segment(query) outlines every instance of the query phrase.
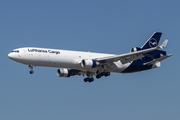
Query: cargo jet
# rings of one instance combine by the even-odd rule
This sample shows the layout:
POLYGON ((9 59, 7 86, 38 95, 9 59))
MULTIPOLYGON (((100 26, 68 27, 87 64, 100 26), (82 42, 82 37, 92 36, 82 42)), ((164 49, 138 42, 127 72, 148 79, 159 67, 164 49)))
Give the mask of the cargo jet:
POLYGON ((173 55, 166 55, 166 52, 158 49, 165 47, 168 41, 169 40, 165 40, 159 47, 158 44, 162 33, 158 32, 155 32, 140 49, 140 47, 135 47, 131 48, 130 53, 120 54, 121 55, 87 52, 73 51, 56 49, 52 49, 32 47, 27 47, 19 48, 14 50, 10 53, 8 55, 9 58, 15 61, 29 66, 31 70, 30 69, 30 74, 34 74, 33 67, 34 66, 54 67, 59 68, 57 71, 57 76, 62 77, 68 77, 76 75, 88 76, 84 78, 84 82, 90 82, 94 81, 94 76, 98 79, 104 76, 106 77, 110 75, 110 72, 123 73, 129 73, 142 71, 160 67, 160 61, 161 61, 173 55))

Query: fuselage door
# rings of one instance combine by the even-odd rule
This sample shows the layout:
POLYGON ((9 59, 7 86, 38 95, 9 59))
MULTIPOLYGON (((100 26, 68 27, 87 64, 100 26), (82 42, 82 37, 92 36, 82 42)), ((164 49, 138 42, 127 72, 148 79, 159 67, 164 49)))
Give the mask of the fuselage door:
POLYGON ((22 51, 24 52, 24 56, 27 56, 27 50, 25 49, 22 51))

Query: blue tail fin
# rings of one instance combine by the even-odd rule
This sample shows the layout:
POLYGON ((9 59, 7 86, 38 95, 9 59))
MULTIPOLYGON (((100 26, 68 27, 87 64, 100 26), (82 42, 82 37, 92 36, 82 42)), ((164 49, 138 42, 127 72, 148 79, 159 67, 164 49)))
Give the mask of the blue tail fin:
POLYGON ((158 46, 158 44, 162 34, 161 32, 155 32, 147 41, 141 48, 142 49, 146 49, 158 46))

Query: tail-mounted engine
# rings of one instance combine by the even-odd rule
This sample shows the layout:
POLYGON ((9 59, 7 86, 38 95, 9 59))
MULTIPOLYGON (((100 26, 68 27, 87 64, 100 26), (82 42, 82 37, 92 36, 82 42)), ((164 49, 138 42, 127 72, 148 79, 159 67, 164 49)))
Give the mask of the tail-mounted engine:
POLYGON ((143 49, 136 47, 134 47, 130 49, 130 52, 135 52, 143 49))
POLYGON ((96 60, 86 59, 85 61, 85 59, 81 61, 81 66, 84 68, 94 68, 99 66, 100 65, 99 62, 95 61, 96 60))
POLYGON ((71 70, 62 68, 63 69, 58 69, 57 72, 57 76, 62 77, 70 77, 71 75, 71 70))

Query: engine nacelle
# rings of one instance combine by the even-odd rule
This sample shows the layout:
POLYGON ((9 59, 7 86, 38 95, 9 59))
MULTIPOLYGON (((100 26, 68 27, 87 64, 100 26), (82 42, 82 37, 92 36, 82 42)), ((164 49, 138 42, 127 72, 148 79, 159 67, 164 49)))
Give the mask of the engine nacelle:
POLYGON ((134 47, 130 49, 130 52, 135 52, 143 49, 136 47, 134 47))
POLYGON ((84 60, 86 59, 82 60, 81 65, 83 68, 94 68, 100 65, 99 62, 98 62, 94 60, 88 59, 84 60))
POLYGON ((71 75, 71 70, 62 68, 63 69, 58 69, 57 72, 57 76, 62 77, 70 77, 71 75))

